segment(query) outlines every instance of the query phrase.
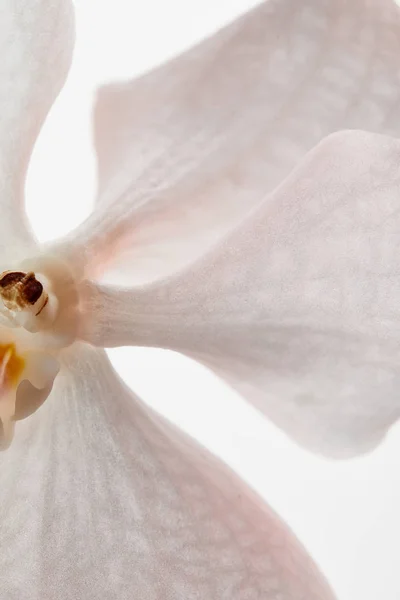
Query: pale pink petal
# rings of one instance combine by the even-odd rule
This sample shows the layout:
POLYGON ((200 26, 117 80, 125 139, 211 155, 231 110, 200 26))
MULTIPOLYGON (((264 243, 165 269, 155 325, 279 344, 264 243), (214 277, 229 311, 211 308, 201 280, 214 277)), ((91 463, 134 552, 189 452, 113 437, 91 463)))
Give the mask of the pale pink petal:
POLYGON ((164 281, 140 288, 119 288, 87 282, 82 287, 82 338, 102 346, 147 345, 165 347, 184 352, 211 367, 297 440, 312 449, 336 455, 346 455, 368 449, 377 443, 400 414, 400 266, 400 141, 380 135, 360 132, 343 132, 330 136, 308 155, 300 167, 232 233, 225 237, 219 245, 185 271, 164 281))
POLYGON ((345 128, 359 128, 396 135, 400 133, 400 27, 398 7, 390 0, 269 0, 212 38, 167 65, 132 83, 109 86, 100 92, 95 115, 95 139, 99 160, 99 203, 92 216, 71 238, 75 245, 70 251, 76 263, 83 262, 86 270, 104 270, 108 263, 107 281, 134 283, 153 280, 184 267, 214 244, 289 173, 303 155, 329 133, 345 128))
POLYGON ((0 512, 2 528, 0 539, 0 587, 3 597, 30 600, 79 600, 302 600, 334 600, 327 585, 293 535, 274 513, 225 466, 145 406, 118 380, 103 352, 94 349, 74 346, 67 361, 72 370, 56 380, 52 396, 32 418, 19 424, 13 447, 0 457, 0 512))
POLYGON ((26 172, 32 149, 42 124, 53 102, 65 80, 71 59, 73 40, 73 14, 71 0, 1 0, 0 5, 0 207, 0 249, 2 260, 34 245, 33 237, 26 220, 24 208, 24 189, 26 172))

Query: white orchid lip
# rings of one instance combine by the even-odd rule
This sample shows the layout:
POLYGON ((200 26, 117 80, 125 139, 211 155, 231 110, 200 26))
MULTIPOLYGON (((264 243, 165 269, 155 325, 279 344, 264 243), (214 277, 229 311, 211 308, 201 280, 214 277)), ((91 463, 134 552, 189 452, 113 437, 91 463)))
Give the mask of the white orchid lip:
POLYGON ((27 416, 36 410, 44 401, 48 395, 59 369, 59 363, 54 353, 47 353, 43 350, 33 348, 26 344, 26 340, 18 336, 18 330, 0 327, 0 449, 6 449, 12 441, 15 421, 27 416))
POLYGON ((12 439, 14 425, 13 422, 13 416, 15 412, 16 396, 16 391, 25 367, 25 361, 23 357, 16 352, 15 343, 10 343, 0 344, 0 448, 7 448, 12 439))

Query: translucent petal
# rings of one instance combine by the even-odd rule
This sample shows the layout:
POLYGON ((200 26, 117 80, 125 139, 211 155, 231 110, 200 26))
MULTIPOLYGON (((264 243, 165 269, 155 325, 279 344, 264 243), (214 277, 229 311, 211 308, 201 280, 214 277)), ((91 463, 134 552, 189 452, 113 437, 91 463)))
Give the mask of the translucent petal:
POLYGON ((28 600, 52 600, 62 594, 62 599, 90 598, 94 600, 115 600, 125 598, 153 600, 225 599, 234 600, 334 600, 327 585, 294 537, 275 514, 226 467, 146 407, 119 381, 102 351, 74 346, 67 361, 72 371, 56 380, 52 397, 32 418, 22 423, 11 448, 0 457, 1 589, 4 597, 28 600))
POLYGON ((136 81, 108 86, 99 93, 95 119, 95 140, 99 159, 99 201, 96 211, 71 238, 75 245, 69 251, 75 263, 84 265, 87 271, 107 271, 104 277, 109 282, 128 283, 147 282, 172 273, 186 266, 212 246, 270 191, 284 179, 305 153, 329 133, 346 128, 358 128, 395 135, 400 134, 400 34, 399 11, 392 0, 270 0, 186 54, 136 81))
POLYGON ((26 172, 31 152, 41 126, 53 102, 65 80, 71 59, 73 40, 73 18, 71 1, 66 0, 2 0, 0 4, 0 142, 0 250, 2 260, 18 255, 32 247, 33 237, 27 224, 24 208, 24 188, 26 172))
POLYGON ((146 345, 170 348, 186 353, 213 368, 297 440, 311 449, 335 455, 347 455, 372 448, 400 415, 400 345, 399 341, 400 311, 399 231, 400 227, 400 141, 380 135, 360 132, 342 132, 329 137, 308 155, 300 167, 280 186, 234 231, 204 257, 182 273, 149 286, 123 289, 87 282, 82 289, 82 338, 102 346, 146 345))

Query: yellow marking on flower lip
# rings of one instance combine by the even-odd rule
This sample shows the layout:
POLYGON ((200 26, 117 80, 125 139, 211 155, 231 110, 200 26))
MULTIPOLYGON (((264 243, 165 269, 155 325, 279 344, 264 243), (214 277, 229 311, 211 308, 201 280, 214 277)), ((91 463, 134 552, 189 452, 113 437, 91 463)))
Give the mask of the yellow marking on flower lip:
POLYGON ((15 344, 11 343, 4 345, 0 345, 0 395, 1 393, 1 388, 17 387, 20 380, 20 378, 25 366, 25 362, 24 358, 17 354, 15 344))

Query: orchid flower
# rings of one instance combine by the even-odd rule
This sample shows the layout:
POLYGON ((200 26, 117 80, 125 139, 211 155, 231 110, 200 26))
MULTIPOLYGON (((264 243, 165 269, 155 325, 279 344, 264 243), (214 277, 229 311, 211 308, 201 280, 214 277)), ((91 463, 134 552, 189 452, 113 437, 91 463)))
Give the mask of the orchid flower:
POLYGON ((140 401, 115 374, 102 348, 131 345, 160 347, 179 351, 207 366, 303 446, 329 456, 350 456, 374 448, 400 414, 398 316, 399 269, 397 263, 400 193, 400 23, 397 7, 389 0, 269 0, 185 54, 137 80, 100 89, 95 108, 94 135, 98 159, 98 199, 88 220, 61 240, 40 246, 32 233, 24 211, 24 184, 29 157, 41 126, 66 77, 73 49, 73 12, 69 0, 2 0, 0 7, 0 203, 0 412, 2 448, 0 472, 1 553, 0 597, 9 600, 137 599, 154 600, 332 600, 333 594, 311 559, 280 519, 224 465, 140 401))

